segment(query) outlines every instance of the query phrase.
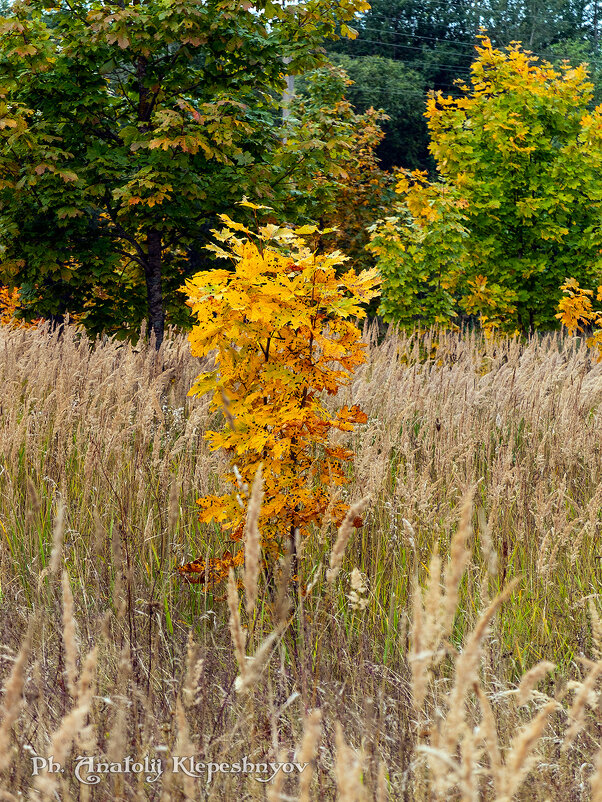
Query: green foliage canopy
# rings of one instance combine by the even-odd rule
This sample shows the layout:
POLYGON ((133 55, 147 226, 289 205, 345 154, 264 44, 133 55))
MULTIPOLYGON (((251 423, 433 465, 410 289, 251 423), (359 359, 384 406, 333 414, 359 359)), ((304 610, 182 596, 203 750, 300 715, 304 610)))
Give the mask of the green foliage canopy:
POLYGON ((374 229, 371 247, 378 253, 385 278, 383 310, 387 317, 407 324, 417 317, 406 299, 414 284, 423 295, 423 304, 416 310, 426 324, 442 319, 441 295, 425 291, 434 280, 444 293, 449 313, 479 314, 486 325, 525 332, 557 325, 555 317, 562 282, 569 275, 588 287, 601 282, 602 271, 602 106, 588 112, 592 91, 585 68, 565 65, 557 70, 514 45, 500 52, 485 39, 471 68, 471 80, 460 99, 440 94, 431 96, 427 111, 432 151, 442 184, 425 188, 423 177, 413 182, 403 179, 398 188, 404 198, 389 221, 374 229))
POLYGON ((105 2, 33 0, 13 4, 10 14, 0 22, 0 281, 22 287, 22 297, 32 315, 59 316, 67 309, 78 313, 91 331, 135 329, 145 315, 160 344, 167 307, 174 322, 180 322, 181 302, 176 290, 199 264, 191 265, 191 253, 212 219, 246 193, 269 198, 272 176, 266 166, 283 143, 277 120, 286 74, 308 70, 321 62, 320 42, 368 6, 363 0, 317 0, 288 7, 266 0, 249 3, 236 0, 160 0, 105 2))
POLYGON ((353 83, 346 91, 345 95, 358 113, 364 113, 371 108, 385 110, 389 118, 382 126, 385 136, 377 152, 383 168, 388 169, 396 165, 402 165, 407 168, 419 168, 425 165, 426 129, 424 118, 426 91, 426 79, 422 73, 405 65, 402 61, 397 61, 378 55, 373 55, 356 58, 343 54, 331 54, 333 62, 344 69, 353 83))

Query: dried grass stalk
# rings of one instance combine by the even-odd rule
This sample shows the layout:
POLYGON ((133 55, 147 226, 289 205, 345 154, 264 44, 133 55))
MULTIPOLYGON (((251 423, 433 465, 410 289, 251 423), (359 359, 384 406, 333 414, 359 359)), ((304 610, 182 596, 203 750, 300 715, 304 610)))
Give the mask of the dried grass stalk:
POLYGON ((341 568, 346 547, 354 528, 354 523, 357 518, 361 518, 370 500, 369 495, 362 499, 350 507, 338 531, 336 540, 330 556, 330 567, 327 573, 327 581, 333 584, 341 568))
MULTIPOLYGON (((285 775, 283 771, 279 771, 267 788, 267 794, 266 794, 268 802, 284 802, 285 799, 290 800, 290 797, 284 797, 283 790, 285 775)), ((283 764, 283 763, 287 762, 288 756, 285 750, 280 750, 278 757, 278 761, 283 764)))
POLYGON ((495 717, 490 703, 485 692, 479 683, 476 683, 475 688, 478 697, 482 715, 482 719, 479 729, 483 739, 487 752, 494 790, 497 796, 502 793, 503 787, 503 764, 500 749, 495 717))
POLYGON ((592 630, 594 645, 594 651, 595 655, 598 660, 602 658, 602 619, 599 614, 596 605, 591 597, 588 601, 589 612, 592 626, 592 630))
POLYGON ((466 495, 462 504, 459 526, 453 536, 450 547, 450 560, 445 572, 444 587, 444 603, 441 616, 441 629, 443 637, 448 637, 452 628, 459 600, 459 586, 470 557, 470 551, 466 545, 472 533, 471 519, 472 515, 472 501, 474 489, 471 489, 466 495))
POLYGON ((305 720, 303 737, 298 757, 299 762, 309 764, 303 771, 300 776, 299 785, 299 802, 311 802, 310 793, 310 788, 313 777, 313 762, 316 758, 318 745, 321 736, 322 728, 321 724, 322 718, 322 712, 318 709, 314 709, 307 716, 305 720))
POLYGON ((263 497, 263 485, 262 466, 260 465, 255 476, 247 512, 244 532, 245 554, 244 577, 243 581, 246 595, 246 611, 248 615, 252 616, 256 604, 258 588, 258 580, 261 557, 261 538, 258 525, 263 497))
POLYGON ((117 702, 116 709, 111 721, 110 736, 106 748, 107 756, 110 761, 115 762, 122 760, 126 752, 128 739, 128 717, 125 705, 126 701, 123 697, 117 697, 116 702, 117 702))
POLYGON ((412 700, 415 711, 420 716, 425 699, 429 681, 429 667, 433 658, 433 653, 427 650, 427 643, 432 640, 431 632, 425 631, 423 603, 420 587, 416 578, 414 586, 413 601, 413 612, 410 633, 410 648, 409 661, 412 674, 412 700))
POLYGON ((503 776, 504 791, 497 802, 510 802, 522 783, 530 768, 532 755, 534 749, 540 739, 549 717, 558 704, 554 701, 550 701, 545 705, 528 725, 522 729, 513 741, 506 763, 506 769, 503 776))
POLYGON ((13 760, 13 751, 10 745, 11 734, 12 728, 19 715, 23 701, 23 690, 25 682, 25 668, 30 654, 32 637, 32 625, 30 625, 22 643, 10 673, 4 685, 3 700, 0 722, 0 771, 6 770, 13 760))
POLYGON ((547 674, 555 668, 555 664, 548 661, 540 661, 522 676, 518 691, 517 700, 519 704, 524 704, 529 698, 530 694, 533 689, 544 677, 547 674))
POLYGON ((481 616, 475 627, 469 635, 464 648, 455 661, 455 672, 454 683, 448 697, 447 703, 449 711, 444 723, 444 741, 446 749, 452 754, 458 741, 458 737, 465 722, 466 710, 465 701, 468 690, 478 681, 478 670, 482 643, 488 633, 490 623, 496 612, 510 595, 520 580, 516 578, 492 601, 487 609, 481 616))
POLYGON ((63 620, 63 640, 65 659, 65 675, 70 696, 73 700, 76 695, 77 669, 77 662, 78 650, 76 640, 74 610, 74 602, 68 575, 66 571, 62 572, 63 620))
MULTIPOLYGON (((97 649, 95 648, 85 657, 80 684, 82 695, 77 699, 77 704, 62 720, 57 730, 52 734, 48 753, 57 763, 64 765, 67 757, 78 734, 84 726, 89 712, 92 699, 97 660, 97 649)), ((38 793, 51 797, 56 794, 58 783, 57 774, 43 771, 35 779, 30 799, 34 800, 38 797, 38 793)))
POLYGON ((239 598, 233 569, 229 570, 228 581, 227 598, 229 610, 229 627, 234 648, 240 676, 240 683, 244 683, 246 678, 247 671, 246 656, 245 652, 246 646, 246 640, 239 614, 239 598))
MULTIPOLYGON (((196 750, 190 738, 190 730, 184 707, 180 699, 176 699, 176 714, 177 736, 174 750, 174 754, 179 757, 190 757, 196 754, 196 750)), ((182 790, 186 799, 192 800, 196 798, 196 781, 194 777, 190 776, 184 772, 179 772, 178 775, 181 779, 182 785, 182 790)))
POLYGON ((194 642, 192 629, 190 629, 188 637, 185 676, 182 691, 182 700, 185 706, 189 706, 193 704, 195 699, 197 690, 204 665, 204 661, 199 655, 199 646, 194 642))
POLYGON ((435 543, 429 566, 429 572, 428 583, 424 601, 425 617, 425 633, 427 641, 431 647, 435 647, 440 638, 442 596, 441 589, 441 559, 438 544, 435 543))
POLYGON ((377 802, 388 802, 389 797, 387 777, 387 770, 386 765, 382 760, 379 764, 378 772, 377 791, 377 802))
POLYGON ((335 728, 336 755, 335 770, 339 802, 358 802, 362 789, 360 777, 360 763, 354 750, 345 743, 343 732, 341 724, 337 720, 335 728))
POLYGON ((273 645, 278 636, 277 632, 271 632, 264 640, 251 659, 247 658, 245 661, 245 668, 236 679, 235 684, 235 689, 240 693, 244 693, 253 689, 255 686, 271 653, 273 645))
POLYGON ((565 734, 562 747, 563 751, 567 750, 573 742, 578 734, 584 726, 587 703, 595 688, 598 678, 602 672, 602 661, 597 663, 593 664, 587 676, 576 693, 569 712, 569 719, 571 723, 565 734))
POLYGON ((480 754, 476 742, 474 730, 466 724, 463 729, 463 733, 461 741, 461 752, 462 766, 460 780, 460 787, 462 795, 462 802, 480 802, 478 765, 480 754))
POLYGON ((594 772, 591 777, 590 783, 591 787, 591 802, 602 802, 602 744, 597 752, 595 760, 594 772))
POLYGON ((49 566, 50 573, 53 577, 58 573, 61 562, 63 545, 64 531, 65 506, 62 500, 59 501, 53 527, 53 543, 49 566))

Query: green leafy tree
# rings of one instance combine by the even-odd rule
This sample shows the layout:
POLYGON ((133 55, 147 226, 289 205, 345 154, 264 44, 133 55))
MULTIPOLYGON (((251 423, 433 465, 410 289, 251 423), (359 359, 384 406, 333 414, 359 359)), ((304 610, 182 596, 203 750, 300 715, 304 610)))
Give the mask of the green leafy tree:
POLYGON ((593 36, 596 24, 595 3, 582 0, 546 0, 545 4, 537 0, 521 0, 515 3, 500 3, 496 0, 489 0, 480 9, 480 22, 485 28, 494 46, 505 47, 516 41, 521 41, 524 47, 534 51, 541 52, 554 45, 561 46, 565 40, 579 38, 583 41, 593 36))
MULTIPOLYGON (((421 276, 425 265, 440 264, 443 228, 455 225, 460 207, 467 236, 451 238, 458 253, 442 270, 442 286, 453 288, 456 313, 479 314, 484 323, 511 331, 557 326, 555 315, 562 282, 569 275, 588 287, 600 282, 602 267, 602 106, 588 112, 592 91, 584 66, 554 68, 548 63, 539 61, 516 45, 500 52, 485 38, 471 69, 471 79, 460 98, 432 95, 427 110, 432 152, 449 202, 443 209, 434 188, 427 194, 421 185, 400 188, 405 197, 389 225, 393 233, 382 226, 372 233, 383 258, 390 260, 391 249, 396 248, 400 275, 421 276)), ((388 316, 407 322, 409 311, 395 296, 396 271, 389 267, 389 278, 384 287, 388 316)))
POLYGON ((574 65, 586 64, 589 78, 594 87, 592 99, 589 105, 593 108, 602 102, 602 61, 595 40, 581 37, 582 38, 570 38, 554 44, 544 50, 545 58, 551 62, 556 69, 560 69, 564 62, 574 65))
POLYGON ((368 250, 378 257, 378 267, 383 279, 385 290, 378 311, 385 321, 412 325, 419 324, 424 326, 448 324, 456 315, 455 293, 461 282, 465 253, 464 240, 468 235, 464 210, 465 204, 452 189, 441 183, 429 183, 425 171, 403 172, 396 186, 396 193, 405 200, 396 204, 396 214, 368 228, 371 236, 368 250))
POLYGON ((553 45, 572 40, 589 41, 595 50, 599 44, 600 1, 574 0, 514 0, 510 3, 497 0, 479 0, 478 4, 459 0, 451 3, 444 0, 373 0, 369 8, 355 24, 359 35, 355 40, 329 42, 328 49, 333 52, 346 53, 355 57, 378 54, 417 67, 422 64, 424 75, 440 80, 446 75, 451 78, 455 66, 468 71, 474 38, 484 28, 495 47, 507 47, 514 41, 522 41, 526 47, 539 52, 553 45))
POLYGON ((285 74, 306 71, 321 61, 320 43, 342 22, 343 26, 368 5, 362 0, 320 0, 288 7, 270 2, 161 0, 105 2, 33 0, 15 4, 0 26, 0 281, 21 288, 21 299, 33 315, 60 316, 67 310, 78 313, 90 330, 135 328, 145 315, 159 345, 162 340, 167 309, 173 322, 180 322, 184 313, 176 290, 198 266, 191 258, 216 214, 230 207, 245 193, 270 196, 270 173, 266 166, 281 143, 277 122, 285 74))
POLYGON ((418 69, 428 81, 449 85, 457 75, 458 68, 467 72, 471 61, 471 42, 483 21, 478 9, 468 3, 458 2, 450 3, 445 0, 373 0, 368 11, 359 18, 355 26, 358 31, 357 39, 347 42, 333 42, 328 45, 329 51, 347 54, 354 57, 378 55, 388 59, 402 62, 411 68, 418 69), (461 47, 468 42, 469 47, 461 47))
POLYGON ((387 135, 378 151, 385 169, 397 166, 434 170, 434 165, 428 151, 428 134, 424 115, 428 89, 451 91, 455 78, 467 76, 473 55, 473 43, 479 24, 476 12, 467 3, 433 0, 372 0, 371 7, 355 24, 359 35, 353 40, 328 42, 327 49, 347 71, 356 84, 348 97, 360 112, 372 105, 382 108, 391 119, 385 129, 387 135))

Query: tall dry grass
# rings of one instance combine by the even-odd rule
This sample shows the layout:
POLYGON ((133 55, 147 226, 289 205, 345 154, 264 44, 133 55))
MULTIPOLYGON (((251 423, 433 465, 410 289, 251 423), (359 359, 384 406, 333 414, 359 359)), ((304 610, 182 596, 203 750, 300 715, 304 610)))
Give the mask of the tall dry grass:
POLYGON ((326 525, 297 552, 306 593, 289 580, 290 560, 283 559, 276 593, 266 592, 256 552, 261 476, 255 484, 253 509, 245 533, 251 557, 239 593, 233 582, 210 593, 180 583, 173 566, 189 557, 222 550, 221 533, 196 521, 196 497, 222 488, 224 457, 208 451, 202 433, 221 422, 204 400, 185 395, 201 365, 189 355, 186 339, 172 334, 158 354, 141 341, 137 346, 89 341, 69 327, 61 338, 45 331, 0 329, 0 684, 0 799, 125 800, 422 800, 602 801, 600 565, 601 439, 602 368, 578 340, 556 337, 486 342, 477 334, 388 335, 380 345, 367 330, 368 362, 332 403, 360 403, 370 419, 348 438, 357 456, 347 501, 365 509, 362 529, 326 525), (267 786, 248 773, 216 773, 210 782, 167 770, 153 783, 139 773, 102 775, 98 785, 79 785, 73 773, 78 754, 110 760, 187 756, 214 763, 296 761, 309 764, 301 774, 279 772, 267 786), (32 755, 51 756, 64 764, 65 772, 32 774, 32 755))

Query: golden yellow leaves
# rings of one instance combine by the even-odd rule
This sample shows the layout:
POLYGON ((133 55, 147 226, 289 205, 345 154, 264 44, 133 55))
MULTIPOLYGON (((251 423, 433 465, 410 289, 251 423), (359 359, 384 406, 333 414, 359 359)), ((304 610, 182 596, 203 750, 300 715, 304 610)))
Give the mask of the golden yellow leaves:
POLYGON ((516 292, 496 283, 490 283, 488 277, 479 274, 466 281, 470 291, 461 299, 465 309, 471 314, 478 313, 481 326, 488 338, 515 312, 516 292))
MULTIPOLYGON (((602 361, 602 311, 597 311, 593 309, 591 298, 593 291, 579 287, 578 281, 573 278, 567 278, 561 286, 564 296, 559 302, 558 307, 559 311, 556 316, 572 335, 583 332, 586 327, 595 326, 600 328, 585 340, 589 346, 598 348, 598 361, 602 361)), ((602 301, 602 285, 597 289, 596 300, 602 301)))
POLYGON ((217 370, 204 373, 198 376, 189 393, 191 395, 200 396, 215 388, 218 371, 217 370))
POLYGON ((10 289, 0 285, 0 324, 15 327, 32 327, 38 324, 39 320, 34 321, 31 323, 27 323, 23 320, 17 319, 16 314, 21 306, 19 288, 10 289))
MULTIPOLYGON (((345 258, 341 253, 312 254, 301 235, 323 234, 313 225, 294 230, 269 223, 254 234, 248 227, 223 215, 224 229, 215 233, 221 251, 233 261, 233 270, 215 270, 197 274, 184 289, 197 322, 190 336, 192 353, 199 356, 214 353, 215 369, 199 375, 189 394, 213 392, 211 406, 225 411, 229 423, 220 431, 209 431, 206 435, 212 449, 225 449, 233 462, 230 496, 201 498, 201 522, 215 521, 236 541, 242 528, 249 489, 259 462, 263 464, 265 495, 260 521, 264 547, 273 556, 282 552, 293 531, 306 536, 312 524, 319 523, 330 503, 330 488, 347 483, 344 465, 353 457, 350 449, 328 445, 331 430, 348 432, 368 418, 357 406, 344 407, 334 415, 325 408, 321 393, 336 394, 350 379, 351 372, 365 359, 361 333, 351 318, 365 316, 363 305, 377 294, 381 276, 373 269, 357 274, 352 270, 336 275, 345 258)), ((220 572, 222 563, 211 565, 202 560, 179 569, 185 573, 220 572)), ((333 515, 339 520, 345 513, 346 505, 338 503, 333 515)), ((256 211, 260 206, 245 201, 241 204, 256 211)))
POLYGON ((264 205, 258 204, 251 202, 243 195, 243 200, 238 202, 238 205, 257 211, 258 210, 271 210, 271 207, 264 205))
POLYGON ((0 322, 3 324, 7 324, 12 323, 15 319, 15 313, 19 305, 19 293, 18 289, 11 290, 5 287, 0 287, 0 322))

